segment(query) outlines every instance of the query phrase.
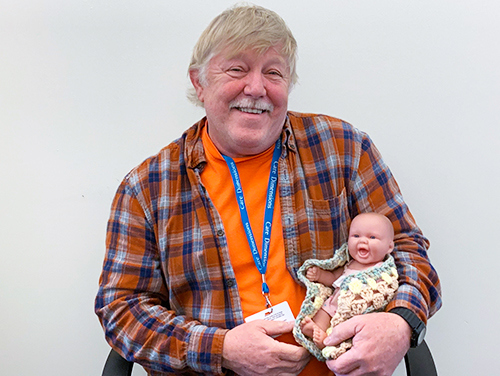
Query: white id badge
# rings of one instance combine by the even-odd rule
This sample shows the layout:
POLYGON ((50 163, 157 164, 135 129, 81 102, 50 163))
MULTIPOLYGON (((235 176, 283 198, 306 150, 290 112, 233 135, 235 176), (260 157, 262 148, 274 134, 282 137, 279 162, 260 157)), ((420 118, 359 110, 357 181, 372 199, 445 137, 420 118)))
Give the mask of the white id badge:
POLYGON ((271 321, 294 321, 295 319, 290 307, 287 301, 281 303, 269 308, 254 314, 246 318, 245 317, 245 322, 249 322, 260 319, 271 321))

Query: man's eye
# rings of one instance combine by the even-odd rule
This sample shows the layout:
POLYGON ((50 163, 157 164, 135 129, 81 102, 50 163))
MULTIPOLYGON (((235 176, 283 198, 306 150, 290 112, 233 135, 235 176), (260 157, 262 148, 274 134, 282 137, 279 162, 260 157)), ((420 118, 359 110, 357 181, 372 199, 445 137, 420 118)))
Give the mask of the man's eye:
POLYGON ((227 72, 231 74, 231 73, 234 74, 240 74, 244 72, 244 70, 240 67, 235 67, 228 69, 228 71, 227 72))
POLYGON ((245 69, 244 70, 243 66, 234 66, 229 69, 233 71, 243 72, 245 69))

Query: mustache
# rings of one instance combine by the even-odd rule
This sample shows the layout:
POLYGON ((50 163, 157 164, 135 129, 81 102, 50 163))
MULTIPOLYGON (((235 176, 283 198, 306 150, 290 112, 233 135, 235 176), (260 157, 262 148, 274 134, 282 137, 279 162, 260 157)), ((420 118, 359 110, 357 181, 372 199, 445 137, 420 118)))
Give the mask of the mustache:
POLYGON ((229 106, 230 110, 232 108, 249 108, 272 112, 274 108, 274 106, 270 103, 263 99, 257 99, 243 98, 241 99, 237 99, 230 102, 229 106))

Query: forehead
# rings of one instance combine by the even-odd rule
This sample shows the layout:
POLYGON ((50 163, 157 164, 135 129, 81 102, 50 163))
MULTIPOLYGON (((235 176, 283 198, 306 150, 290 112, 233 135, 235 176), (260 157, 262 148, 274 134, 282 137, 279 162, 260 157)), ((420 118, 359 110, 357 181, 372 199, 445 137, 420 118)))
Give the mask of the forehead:
POLYGON ((285 65, 289 68, 289 63, 287 57, 282 53, 282 49, 280 45, 278 45, 262 48, 255 47, 243 48, 236 48, 235 46, 229 45, 215 53, 214 56, 227 61, 234 60, 245 60, 264 61, 271 63, 277 63, 285 65))
POLYGON ((389 230, 389 224, 384 217, 376 215, 365 214, 367 215, 360 215, 355 218, 352 223, 350 228, 355 228, 358 230, 389 230))

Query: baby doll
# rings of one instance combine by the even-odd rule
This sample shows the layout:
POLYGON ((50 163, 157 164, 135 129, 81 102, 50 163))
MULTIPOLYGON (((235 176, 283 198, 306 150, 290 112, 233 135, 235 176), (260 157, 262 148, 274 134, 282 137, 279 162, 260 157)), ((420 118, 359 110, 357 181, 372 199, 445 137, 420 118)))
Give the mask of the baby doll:
POLYGON ((352 274, 374 267, 380 266, 386 257, 394 249, 394 231, 391 222, 383 215, 376 213, 364 213, 355 217, 351 223, 347 245, 349 254, 352 259, 342 267, 332 270, 324 270, 317 266, 309 267, 306 271, 306 278, 311 281, 320 283, 326 286, 333 286, 334 290, 333 294, 327 298, 323 305, 313 317, 305 317, 300 325, 303 334, 311 338, 316 346, 321 350, 326 346, 322 342, 327 336, 326 332, 338 308, 338 300, 342 281, 352 274))

